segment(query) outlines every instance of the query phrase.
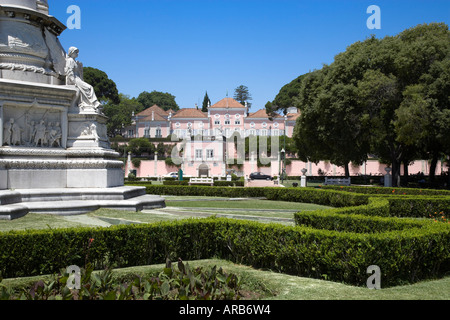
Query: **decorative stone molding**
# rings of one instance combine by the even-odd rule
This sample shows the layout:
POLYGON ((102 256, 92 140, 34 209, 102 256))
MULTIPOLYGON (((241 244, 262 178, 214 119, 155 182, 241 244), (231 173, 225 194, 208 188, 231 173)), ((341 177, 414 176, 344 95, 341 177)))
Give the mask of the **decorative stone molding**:
POLYGON ((21 156, 32 156, 63 157, 76 158, 80 157, 107 158, 116 158, 121 155, 113 150, 97 149, 71 149, 67 150, 63 149, 37 148, 4 147, 0 149, 0 156, 12 156, 16 157, 21 156))
POLYGON ((55 170, 59 169, 63 170, 74 169, 120 169, 124 166, 122 161, 106 160, 38 160, 16 159, 10 159, 6 160, 0 159, 0 167, 5 167, 6 169, 21 170, 27 169, 30 170, 55 170))

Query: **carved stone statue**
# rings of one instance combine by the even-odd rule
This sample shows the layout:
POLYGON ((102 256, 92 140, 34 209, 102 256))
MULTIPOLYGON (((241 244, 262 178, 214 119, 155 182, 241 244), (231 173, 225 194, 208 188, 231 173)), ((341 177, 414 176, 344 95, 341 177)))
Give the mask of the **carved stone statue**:
POLYGON ((12 133, 12 125, 11 121, 14 121, 12 118, 9 123, 5 123, 4 127, 3 138, 3 145, 7 145, 11 146, 12 145, 11 141, 12 133))
POLYGON ((65 70, 67 82, 67 85, 75 85, 79 91, 80 95, 80 102, 79 106, 83 111, 87 109, 94 109, 97 113, 100 106, 93 87, 89 84, 83 81, 83 67, 81 63, 75 60, 78 57, 79 51, 76 47, 71 47, 68 52, 68 56, 66 60, 66 65, 65 70))
POLYGON ((22 143, 22 133, 23 129, 13 120, 15 119, 11 119, 12 126, 11 131, 12 131, 11 142, 13 146, 18 145, 20 146, 22 143))
POLYGON ((11 118, 9 122, 5 124, 4 128, 3 137, 3 145, 13 146, 22 144, 22 135, 23 129, 16 123, 14 118, 11 118))
POLYGON ((46 138, 47 130, 44 120, 40 120, 42 121, 36 126, 35 133, 35 139, 34 137, 35 146, 37 147, 39 144, 40 143, 42 148, 43 147, 46 146, 47 142, 46 138))
POLYGON ((28 140, 29 138, 29 144, 31 145, 33 143, 36 132, 36 125, 35 121, 31 121, 29 128, 29 135, 28 140))
POLYGON ((60 123, 55 123, 57 124, 53 127, 52 125, 49 129, 49 142, 50 142, 49 146, 52 147, 56 146, 59 147, 61 146, 62 131, 61 130, 60 123))

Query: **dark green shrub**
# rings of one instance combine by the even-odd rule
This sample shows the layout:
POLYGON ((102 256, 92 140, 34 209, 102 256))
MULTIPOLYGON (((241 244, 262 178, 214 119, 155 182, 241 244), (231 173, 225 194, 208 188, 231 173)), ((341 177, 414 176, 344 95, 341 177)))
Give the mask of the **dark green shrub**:
POLYGON ((214 181, 214 186, 221 187, 243 187, 244 185, 244 181, 236 180, 232 180, 234 181, 214 181))
POLYGON ((365 233, 375 233, 399 230, 404 230, 410 228, 421 228, 431 222, 424 220, 408 219, 404 219, 387 217, 389 208, 387 200, 372 198, 369 205, 355 207, 313 211, 296 213, 294 216, 296 225, 310 227, 318 229, 322 229, 346 232, 365 233))
POLYGON ((443 212, 447 214, 450 213, 450 196, 444 197, 418 197, 410 196, 408 197, 387 197, 389 204, 389 210, 391 216, 401 217, 405 217, 428 218, 430 214, 434 214, 436 212, 443 212))
POLYGON ((194 196, 228 197, 233 198, 237 197, 260 198, 266 198, 270 200, 311 203, 330 206, 341 207, 363 205, 368 204, 369 196, 361 194, 350 193, 330 190, 323 190, 311 188, 245 188, 231 188, 221 187, 199 186, 170 186, 146 185, 147 193, 161 195, 194 196))
POLYGON ((326 186, 321 186, 322 189, 326 189, 351 192, 374 195, 395 195, 399 196, 408 195, 417 195, 440 196, 450 196, 450 191, 448 190, 421 189, 415 188, 398 188, 374 187, 352 186, 339 186, 330 185, 326 186))
POLYGON ((166 180, 168 181, 163 181, 163 185, 168 186, 185 186, 189 185, 189 181, 187 180, 180 181, 178 180, 166 180))
MULTIPOLYGON (((310 227, 289 227, 278 224, 263 224, 255 222, 227 219, 194 219, 165 223, 119 226, 106 228, 28 231, 4 233, 0 235, 0 266, 2 274, 7 277, 27 276, 54 273, 73 264, 83 266, 87 261, 97 268, 102 270, 105 266, 122 267, 163 263, 169 255, 183 256, 187 261, 217 257, 252 266, 300 276, 320 278, 362 286, 367 279, 366 268, 371 265, 377 265, 381 268, 384 287, 436 277, 450 271, 450 227, 446 224, 429 221, 418 227, 402 225, 397 230, 375 233, 359 233, 317 229, 310 227)), ((382 228, 383 222, 374 222, 376 228, 382 228)))

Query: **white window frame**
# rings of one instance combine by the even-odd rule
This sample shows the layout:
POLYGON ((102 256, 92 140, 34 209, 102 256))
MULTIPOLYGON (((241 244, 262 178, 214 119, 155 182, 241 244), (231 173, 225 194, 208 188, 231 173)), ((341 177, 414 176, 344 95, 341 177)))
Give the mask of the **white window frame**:
POLYGON ((195 152, 195 159, 198 160, 203 160, 203 149, 196 149, 195 152))

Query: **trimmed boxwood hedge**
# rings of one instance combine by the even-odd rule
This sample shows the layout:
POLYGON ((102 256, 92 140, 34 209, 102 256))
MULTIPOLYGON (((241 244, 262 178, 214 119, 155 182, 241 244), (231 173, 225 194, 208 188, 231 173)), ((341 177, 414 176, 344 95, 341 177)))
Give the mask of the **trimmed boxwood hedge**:
POLYGON ((14 277, 56 273, 70 265, 84 266, 88 260, 98 269, 107 266, 124 267, 164 263, 166 257, 181 257, 185 260, 195 260, 216 257, 251 266, 300 276, 326 279, 365 287, 368 276, 366 272, 369 265, 378 265, 382 271, 382 286, 387 287, 437 277, 450 270, 450 255, 449 251, 450 227, 441 223, 424 223, 420 226, 379 233, 357 233, 318 229, 307 226, 290 227, 279 224, 263 224, 256 222, 228 219, 208 218, 150 224, 115 226, 108 228, 84 228, 12 232, 0 234, 0 268, 3 276, 14 277))
POLYGON ((106 228, 82 228, 9 232, 0 234, 0 271, 4 277, 16 277, 55 273, 70 265, 84 266, 89 260, 97 269, 107 267, 124 267, 164 263, 166 257, 180 257, 186 260, 220 258, 252 266, 300 276, 326 279, 365 287, 368 276, 365 272, 370 265, 378 265, 382 272, 382 286, 386 287, 434 278, 450 272, 450 224, 435 222, 429 219, 416 219, 394 218, 389 216, 423 215, 420 211, 446 207, 449 197, 375 196, 328 189, 292 188, 242 188, 195 186, 148 186, 147 192, 153 194, 235 197, 257 197, 275 200, 317 203, 337 207, 329 210, 299 213, 295 215, 296 227, 228 219, 193 219, 163 223, 117 226, 106 228))
POLYGON ((359 193, 375 195, 418 195, 441 196, 450 196, 450 190, 421 189, 417 188, 411 188, 377 187, 351 186, 346 186, 326 185, 319 188, 325 189, 329 189, 342 191, 359 193))
MULTIPOLYGON (((244 181, 222 181, 214 180, 214 186, 223 187, 243 187, 244 185, 244 181)), ((172 186, 176 185, 180 186, 188 186, 190 181, 188 180, 184 180, 182 181, 165 181, 164 180, 163 185, 168 186, 172 186)), ((192 185, 196 185, 194 182, 192 185)), ((203 184, 199 184, 197 185, 201 185, 203 184)))
POLYGON ((338 207, 355 206, 368 204, 369 196, 360 194, 330 190, 322 190, 311 188, 279 188, 275 187, 259 188, 255 187, 241 188, 218 187, 204 186, 176 186, 146 185, 147 194, 187 196, 194 196, 227 197, 234 198, 238 197, 259 198, 267 198, 268 200, 285 201, 308 203, 338 207))
MULTIPOLYGON (((317 189, 313 188, 231 188, 202 186, 175 186, 145 185, 148 194, 188 196, 253 197, 267 198, 268 200, 285 201, 308 203, 337 207, 351 207, 365 205, 369 204, 369 198, 387 199, 388 207, 370 206, 371 210, 366 210, 364 214, 390 217, 401 217, 428 218, 430 214, 439 213, 439 212, 450 213, 450 196, 427 196, 376 194, 353 193, 332 188, 317 189)), ((360 210, 359 208, 347 209, 357 214, 360 210)))
POLYGON ((414 219, 404 219, 387 217, 386 213, 389 209, 389 202, 385 199, 371 198, 369 205, 354 207, 325 210, 320 210, 305 212, 299 212, 294 215, 296 225, 314 227, 312 228, 340 231, 344 232, 367 233, 375 233, 399 230, 404 230, 410 228, 421 228, 428 225, 431 221, 414 219))

